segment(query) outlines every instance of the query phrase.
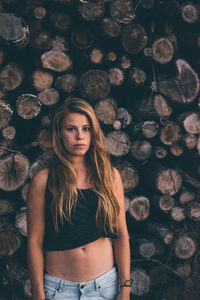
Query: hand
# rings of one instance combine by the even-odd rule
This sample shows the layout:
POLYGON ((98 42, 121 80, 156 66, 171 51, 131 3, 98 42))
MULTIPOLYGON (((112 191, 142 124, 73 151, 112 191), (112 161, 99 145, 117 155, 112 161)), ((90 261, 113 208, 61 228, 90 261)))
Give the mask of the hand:
POLYGON ((130 289, 128 288, 121 288, 117 296, 116 300, 130 300, 130 289))

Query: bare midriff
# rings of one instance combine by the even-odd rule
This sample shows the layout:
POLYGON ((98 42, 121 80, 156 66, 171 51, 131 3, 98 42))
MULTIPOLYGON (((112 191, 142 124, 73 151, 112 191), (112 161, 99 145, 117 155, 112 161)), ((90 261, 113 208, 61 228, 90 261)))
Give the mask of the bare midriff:
POLYGON ((79 282, 80 281, 88 281, 93 279, 99 276, 112 269, 114 265, 114 260, 112 244, 108 238, 101 238, 93 242, 74 249, 66 250, 47 251, 45 254, 45 273, 66 280, 79 282))

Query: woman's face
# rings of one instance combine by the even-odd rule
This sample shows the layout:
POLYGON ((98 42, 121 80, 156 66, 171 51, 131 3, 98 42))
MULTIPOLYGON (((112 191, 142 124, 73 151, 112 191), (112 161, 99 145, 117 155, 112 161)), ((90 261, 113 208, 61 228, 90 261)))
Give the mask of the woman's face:
POLYGON ((91 128, 90 123, 86 115, 78 113, 72 112, 73 113, 68 113, 63 120, 63 121, 61 125, 61 136, 65 147, 68 152, 71 156, 83 156, 86 154, 90 147, 91 141, 91 128))

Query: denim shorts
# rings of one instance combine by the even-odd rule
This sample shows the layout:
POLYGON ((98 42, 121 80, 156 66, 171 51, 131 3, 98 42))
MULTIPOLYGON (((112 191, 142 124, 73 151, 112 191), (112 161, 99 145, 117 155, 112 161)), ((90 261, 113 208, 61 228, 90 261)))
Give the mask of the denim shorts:
POLYGON ((119 284, 118 273, 115 265, 111 270, 98 277, 93 280, 81 282, 76 282, 65 280, 46 274, 44 274, 44 282, 45 300, 63 300, 67 299, 76 300, 82 299, 80 300, 101 300, 105 299, 110 300, 115 300, 117 295, 119 291, 119 284))

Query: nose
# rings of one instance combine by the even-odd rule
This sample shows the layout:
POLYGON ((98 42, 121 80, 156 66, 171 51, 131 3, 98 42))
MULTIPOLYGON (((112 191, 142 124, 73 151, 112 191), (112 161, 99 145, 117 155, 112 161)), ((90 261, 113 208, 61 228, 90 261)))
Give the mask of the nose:
POLYGON ((76 135, 78 139, 83 139, 83 132, 81 130, 77 130, 77 135, 76 135))

